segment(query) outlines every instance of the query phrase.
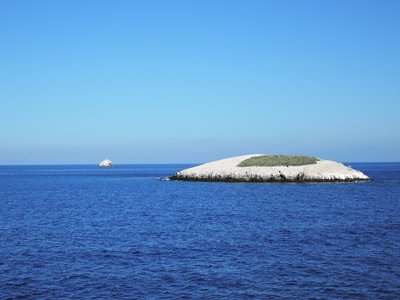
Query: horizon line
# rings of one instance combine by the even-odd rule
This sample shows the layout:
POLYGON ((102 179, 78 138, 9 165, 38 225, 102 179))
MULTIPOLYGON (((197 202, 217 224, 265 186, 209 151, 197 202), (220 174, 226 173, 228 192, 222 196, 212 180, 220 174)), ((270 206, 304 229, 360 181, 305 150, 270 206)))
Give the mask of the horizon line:
MULTIPOLYGON (((98 163, 39 163, 17 164, 11 163, 9 164, 0 164, 0 167, 5 166, 75 166, 79 165, 84 166, 98 166, 98 163)), ((113 163, 113 168, 114 166, 123 165, 193 165, 193 164, 197 165, 208 163, 208 162, 176 162, 172 163, 113 163)), ((338 162, 347 164, 352 163, 386 163, 384 164, 391 163, 400 163, 400 161, 338 161, 338 162)))

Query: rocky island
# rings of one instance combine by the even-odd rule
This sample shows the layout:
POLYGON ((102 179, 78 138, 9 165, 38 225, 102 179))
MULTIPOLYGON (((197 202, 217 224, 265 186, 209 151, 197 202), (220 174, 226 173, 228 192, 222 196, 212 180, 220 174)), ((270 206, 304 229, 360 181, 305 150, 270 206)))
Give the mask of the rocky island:
POLYGON ((341 182, 364 181, 369 180, 369 177, 357 170, 334 161, 324 160, 318 158, 305 156, 279 155, 251 154, 249 155, 237 156, 204 164, 178 172, 173 176, 168 179, 173 180, 196 181, 214 181, 237 182, 341 182))
POLYGON ((100 167, 112 167, 113 164, 111 160, 107 159, 102 161, 97 165, 100 167))

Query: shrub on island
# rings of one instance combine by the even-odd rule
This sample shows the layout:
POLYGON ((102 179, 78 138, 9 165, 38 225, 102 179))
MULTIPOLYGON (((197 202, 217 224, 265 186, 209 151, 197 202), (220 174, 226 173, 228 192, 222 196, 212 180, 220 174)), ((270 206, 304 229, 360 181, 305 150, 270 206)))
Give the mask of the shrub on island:
POLYGON ((290 166, 298 166, 314 164, 319 160, 318 158, 305 156, 280 155, 263 155, 261 156, 256 156, 246 159, 239 163, 238 167, 261 167, 290 166))

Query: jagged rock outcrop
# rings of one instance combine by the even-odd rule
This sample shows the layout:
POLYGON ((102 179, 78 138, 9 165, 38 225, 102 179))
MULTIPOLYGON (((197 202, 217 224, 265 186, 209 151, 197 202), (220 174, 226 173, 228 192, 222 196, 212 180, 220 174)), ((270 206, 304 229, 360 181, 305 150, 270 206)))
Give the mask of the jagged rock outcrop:
POLYGON ((102 161, 101 161, 98 166, 101 167, 112 167, 113 164, 111 160, 107 159, 102 161))

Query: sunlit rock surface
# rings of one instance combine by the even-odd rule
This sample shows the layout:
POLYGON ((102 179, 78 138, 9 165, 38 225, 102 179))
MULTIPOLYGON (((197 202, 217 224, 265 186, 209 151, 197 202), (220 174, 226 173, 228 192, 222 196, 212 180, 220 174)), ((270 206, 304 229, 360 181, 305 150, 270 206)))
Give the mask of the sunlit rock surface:
POLYGON ((169 178, 172 180, 200 181, 221 181, 244 182, 333 182, 362 181, 369 180, 369 177, 357 170, 351 168, 340 163, 328 160, 319 160, 314 164, 295 166, 276 166, 272 167, 262 166, 238 167, 239 163, 251 157, 260 156, 266 154, 249 154, 220 160, 208 163, 181 171, 169 178))
POLYGON ((107 159, 105 160, 104 160, 99 163, 99 167, 112 167, 113 164, 111 160, 107 159))

